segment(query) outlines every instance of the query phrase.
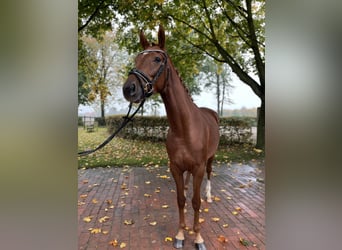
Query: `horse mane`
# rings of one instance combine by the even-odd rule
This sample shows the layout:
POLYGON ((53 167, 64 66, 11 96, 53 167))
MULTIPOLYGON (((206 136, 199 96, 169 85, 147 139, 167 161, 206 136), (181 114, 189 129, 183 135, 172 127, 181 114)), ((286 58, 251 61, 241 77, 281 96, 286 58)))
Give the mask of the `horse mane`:
POLYGON ((193 99, 191 95, 190 94, 189 90, 184 83, 184 82, 179 73, 177 69, 174 67, 176 73, 180 80, 180 81, 186 92, 190 98, 193 103, 193 99))

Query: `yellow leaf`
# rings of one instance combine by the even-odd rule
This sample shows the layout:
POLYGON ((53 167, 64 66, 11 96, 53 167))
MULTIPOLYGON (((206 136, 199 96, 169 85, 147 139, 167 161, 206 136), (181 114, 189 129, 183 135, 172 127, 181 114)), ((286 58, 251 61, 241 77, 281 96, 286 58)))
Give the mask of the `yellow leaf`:
POLYGON ((125 248, 126 247, 126 243, 122 242, 120 245, 120 248, 125 248))
POLYGON ((211 220, 215 222, 217 222, 221 219, 217 217, 213 217, 211 220))
POLYGON ((98 202, 98 201, 95 197, 93 200, 92 198, 92 203, 95 204, 99 203, 98 202))
POLYGON ((93 217, 94 216, 86 216, 88 217, 84 217, 83 220, 83 221, 88 222, 90 222, 93 217))
POLYGON ((108 219, 111 217, 105 216, 99 219, 100 224, 101 223, 108 221, 108 219))
POLYGON ((84 195, 80 195, 80 198, 84 198, 82 199, 87 198, 88 195, 86 194, 82 194, 84 195))
POLYGON ((130 225, 134 224, 134 221, 131 219, 127 219, 129 220, 125 220, 124 223, 126 225, 130 225))
POLYGON ((103 234, 106 235, 110 232, 108 231, 102 231, 103 234))
POLYGON ((174 240, 170 237, 165 237, 164 241, 166 242, 170 241, 171 242, 174 240))
POLYGON ((227 224, 224 224, 223 227, 226 228, 230 225, 227 224))
POLYGON ((157 224, 157 222, 155 221, 148 223, 152 226, 158 225, 157 224))
POLYGON ((209 212, 209 208, 205 208, 204 211, 204 212, 208 213, 206 212, 209 212))
POLYGON ((150 181, 145 181, 145 184, 150 184, 152 182, 150 181))
POLYGON ((111 241, 110 240, 109 244, 115 247, 118 246, 118 241, 115 239, 111 241))
POLYGON ((144 196, 145 197, 151 197, 153 195, 145 193, 144 196))
POLYGON ((91 228, 89 229, 92 234, 94 234, 101 233, 101 229, 99 228, 93 228, 95 229, 91 228))
POLYGON ((165 204, 166 205, 162 205, 162 208, 168 208, 169 206, 165 204))
POLYGON ((112 200, 111 199, 107 199, 106 202, 109 206, 110 205, 112 204, 112 200))
POLYGON ((237 211, 241 211, 241 208, 239 207, 235 207, 236 212, 237 211))
POLYGON ((199 223, 202 223, 206 220, 204 218, 199 218, 199 223))
POLYGON ((234 215, 237 215, 239 213, 236 211, 232 211, 233 216, 234 215))
POLYGON ((214 199, 214 201, 220 201, 221 199, 219 197, 215 196, 214 199))
POLYGON ((263 151, 261 149, 253 148, 254 151, 258 153, 261 153, 263 151))

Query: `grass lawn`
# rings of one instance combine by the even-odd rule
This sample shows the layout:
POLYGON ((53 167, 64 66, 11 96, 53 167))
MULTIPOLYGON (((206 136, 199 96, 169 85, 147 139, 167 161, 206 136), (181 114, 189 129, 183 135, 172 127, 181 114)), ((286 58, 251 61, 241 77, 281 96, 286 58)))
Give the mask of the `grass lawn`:
MULTIPOLYGON (((164 142, 148 142, 136 140, 128 140, 119 138, 115 138, 103 148, 98 151, 87 156, 78 157, 78 168, 85 168, 115 166, 121 167, 124 166, 165 165, 169 164, 164 142)), ((264 153, 253 149, 253 145, 238 145, 236 146, 223 146, 219 148, 216 154, 215 161, 216 164, 229 163, 235 162, 242 163, 251 161, 264 159, 264 153)), ((92 132, 88 133, 82 127, 78 127, 78 150, 81 151, 95 148, 105 140, 109 136, 106 128, 99 128, 92 132)))

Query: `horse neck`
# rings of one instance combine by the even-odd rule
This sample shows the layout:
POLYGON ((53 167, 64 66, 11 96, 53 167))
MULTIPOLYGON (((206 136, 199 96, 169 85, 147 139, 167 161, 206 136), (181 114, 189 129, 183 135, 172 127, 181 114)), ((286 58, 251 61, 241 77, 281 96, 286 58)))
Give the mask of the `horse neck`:
POLYGON ((165 107, 169 124, 171 129, 174 133, 181 134, 189 131, 192 126, 191 123, 192 119, 189 119, 197 113, 198 108, 193 102, 176 71, 171 63, 170 71, 166 88, 161 94, 165 107))

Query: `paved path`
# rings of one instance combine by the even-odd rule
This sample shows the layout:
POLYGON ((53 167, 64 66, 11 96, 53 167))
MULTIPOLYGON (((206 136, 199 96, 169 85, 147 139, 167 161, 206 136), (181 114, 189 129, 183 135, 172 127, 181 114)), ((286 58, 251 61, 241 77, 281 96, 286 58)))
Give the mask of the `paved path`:
MULTIPOLYGON (((135 249, 160 250, 174 249, 168 237, 173 238, 177 230, 178 224, 178 214, 174 181, 167 167, 154 165, 142 167, 102 168, 84 170, 78 170, 78 226, 79 250, 135 249)), ((208 250, 215 249, 265 249, 265 216, 264 195, 265 191, 263 163, 252 163, 245 165, 237 164, 231 165, 214 166, 212 181, 212 195, 217 198, 210 204, 205 201, 202 202, 200 218, 204 219, 201 232, 208 250)), ((191 203, 192 191, 188 191, 186 221, 189 228, 183 250, 194 249, 194 235, 191 230, 192 226, 193 214, 191 203)), ((202 185, 202 199, 204 196, 205 178, 202 185)))

